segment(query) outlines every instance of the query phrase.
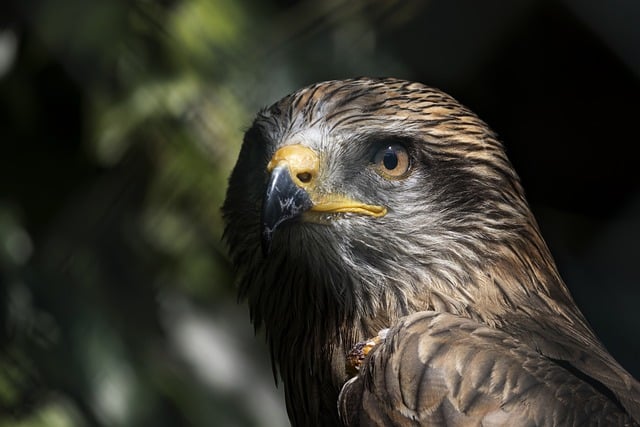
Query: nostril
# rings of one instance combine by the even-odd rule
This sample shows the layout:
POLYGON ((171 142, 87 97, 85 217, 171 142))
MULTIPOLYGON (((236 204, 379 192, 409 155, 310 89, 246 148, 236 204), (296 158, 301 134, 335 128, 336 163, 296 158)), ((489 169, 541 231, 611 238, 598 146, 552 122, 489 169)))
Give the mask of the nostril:
POLYGON ((308 183, 311 181, 312 177, 311 173, 307 172, 302 172, 300 173, 299 173, 295 176, 303 183, 308 183))

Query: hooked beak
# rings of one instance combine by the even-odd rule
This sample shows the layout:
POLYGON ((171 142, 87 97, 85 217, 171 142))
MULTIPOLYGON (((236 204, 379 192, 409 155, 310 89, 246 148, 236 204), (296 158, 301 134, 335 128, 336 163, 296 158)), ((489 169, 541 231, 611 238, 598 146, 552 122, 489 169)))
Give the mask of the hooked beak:
POLYGON ((319 156, 308 147, 298 144, 281 147, 275 154, 267 166, 267 170, 270 174, 269 180, 263 201, 261 222, 262 228, 262 250, 265 257, 269 254, 275 230, 282 224, 300 217, 306 212, 313 212, 325 214, 336 213, 352 213, 377 217, 385 216, 387 210, 385 206, 368 205, 338 194, 319 194, 316 188, 319 171, 319 156))
POLYGON ((263 255, 266 256, 270 251, 272 238, 277 227, 282 223, 300 216, 304 212, 313 206, 311 199, 306 191, 295 184, 286 165, 281 165, 272 170, 262 206, 262 247, 263 255))

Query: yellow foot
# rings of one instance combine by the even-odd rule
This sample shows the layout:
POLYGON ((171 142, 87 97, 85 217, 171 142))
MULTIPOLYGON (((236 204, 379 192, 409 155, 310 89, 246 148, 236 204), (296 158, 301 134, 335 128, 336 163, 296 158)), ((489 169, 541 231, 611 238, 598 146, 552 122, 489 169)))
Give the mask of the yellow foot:
POLYGON ((388 329, 384 329, 379 332, 377 336, 365 341, 358 342, 346 355, 346 371, 350 378, 351 377, 356 376, 359 372, 360 368, 368 354, 369 354, 374 347, 384 341, 388 332, 388 329))

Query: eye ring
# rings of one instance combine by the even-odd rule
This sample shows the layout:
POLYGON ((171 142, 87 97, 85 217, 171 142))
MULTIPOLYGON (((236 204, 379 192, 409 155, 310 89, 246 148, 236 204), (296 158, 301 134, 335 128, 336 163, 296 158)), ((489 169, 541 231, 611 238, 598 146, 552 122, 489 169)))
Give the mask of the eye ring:
POLYGON ((386 179, 401 179, 407 176, 409 172, 411 164, 409 155, 405 147, 399 144, 385 144, 376 153, 373 159, 374 170, 386 179))

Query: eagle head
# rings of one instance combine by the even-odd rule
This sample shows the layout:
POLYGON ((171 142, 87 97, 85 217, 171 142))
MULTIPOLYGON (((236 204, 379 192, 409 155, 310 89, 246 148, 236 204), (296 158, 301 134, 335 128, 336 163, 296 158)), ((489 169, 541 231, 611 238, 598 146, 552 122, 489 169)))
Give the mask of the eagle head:
POLYGON ((240 296, 248 301, 254 326, 264 327, 275 368, 283 378, 290 416, 301 424, 324 411, 333 423, 337 393, 345 380, 344 355, 353 344, 396 322, 400 317, 421 310, 445 311, 479 319, 489 324, 505 323, 533 296, 562 304, 570 302, 524 197, 519 180, 494 133, 478 117, 447 94, 422 84, 395 79, 360 78, 314 84, 295 92, 261 111, 246 134, 237 163, 232 173, 223 210, 226 223, 225 237, 237 273, 240 296))

